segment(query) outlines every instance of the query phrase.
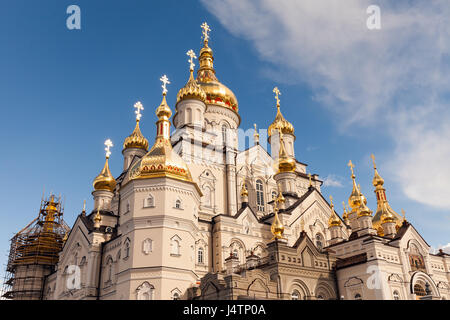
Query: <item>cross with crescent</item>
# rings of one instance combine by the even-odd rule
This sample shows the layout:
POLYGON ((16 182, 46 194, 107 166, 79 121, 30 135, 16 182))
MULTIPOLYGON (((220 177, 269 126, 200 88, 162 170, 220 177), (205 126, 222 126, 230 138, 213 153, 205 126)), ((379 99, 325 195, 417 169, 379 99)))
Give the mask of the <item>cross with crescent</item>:
POLYGON ((275 87, 273 90, 273 91, 275 94, 275 98, 277 102, 277 106, 281 105, 280 104, 280 100, 279 97, 281 94, 280 89, 279 91, 278 87, 275 87))
POLYGON ((354 171, 353 168, 354 170, 354 165, 351 160, 350 160, 348 164, 349 168, 350 167, 352 174, 353 175, 354 175, 354 171))
POLYGON ((193 71, 195 66, 194 62, 192 61, 197 58, 197 57, 192 49, 190 49, 186 54, 191 58, 187 61, 190 63, 190 70, 193 71))
POLYGON ((107 139, 104 144, 105 144, 106 148, 105 147, 106 154, 106 158, 109 158, 111 154, 110 148, 113 147, 113 144, 111 140, 109 139, 107 139))
POLYGON ((211 30, 209 26, 205 21, 201 26, 202 30, 203 28, 202 34, 203 32, 203 38, 205 42, 208 42, 209 38, 209 33, 211 30))
POLYGON ((160 79, 160 80, 163 84, 162 86, 163 90, 163 94, 164 96, 167 92, 167 91, 166 85, 171 83, 170 82, 166 75, 163 75, 160 79))
POLYGON ((134 108, 137 110, 135 112, 136 116, 136 120, 139 121, 140 121, 141 116, 142 118, 141 110, 144 110, 144 108, 141 102, 139 101, 134 104, 134 108))

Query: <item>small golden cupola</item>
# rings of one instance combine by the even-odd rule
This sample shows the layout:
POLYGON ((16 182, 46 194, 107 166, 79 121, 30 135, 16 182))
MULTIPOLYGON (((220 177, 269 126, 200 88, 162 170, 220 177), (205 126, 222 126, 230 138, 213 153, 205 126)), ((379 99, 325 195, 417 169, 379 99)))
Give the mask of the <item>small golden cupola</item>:
POLYGON ((111 140, 107 139, 105 142, 106 159, 105 164, 100 174, 94 179, 93 184, 95 191, 103 190, 107 190, 108 191, 113 192, 116 186, 116 181, 114 177, 112 175, 109 168, 109 161, 110 153, 111 155, 110 149, 113 145, 111 140))
POLYGON ((382 224, 383 222, 382 217, 384 216, 389 219, 392 217, 396 224, 396 229, 400 228, 403 222, 402 217, 393 210, 390 206, 387 200, 386 195, 385 188, 383 187, 384 183, 384 179, 378 173, 374 155, 372 153, 371 157, 373 162, 374 169, 374 173, 373 184, 375 188, 375 192, 377 200, 377 209, 372 221, 373 228, 376 229, 379 235, 383 235, 383 231, 382 224))
POLYGON ((148 141, 142 134, 140 130, 139 124, 142 116, 141 111, 145 109, 144 108, 141 102, 137 102, 134 106, 136 115, 136 125, 134 130, 131 135, 126 138, 123 145, 123 149, 136 148, 145 150, 147 153, 149 145, 148 141))
POLYGON ((295 172, 296 166, 296 160, 291 157, 289 157, 285 149, 284 142, 283 134, 281 128, 278 128, 279 132, 280 145, 278 163, 278 172, 276 173, 291 172, 295 172))
POLYGON ((282 129, 281 130, 284 135, 285 134, 290 134, 294 136, 295 138, 294 132, 294 128, 292 124, 285 119, 280 110, 280 101, 279 97, 281 94, 280 90, 276 87, 275 87, 273 91, 275 94, 275 98, 277 102, 277 113, 275 119, 268 129, 268 134, 269 138, 274 134, 274 130, 282 129))
POLYGON ((335 212, 334 207, 333 201, 333 197, 331 195, 330 197, 330 205, 332 213, 331 214, 328 223, 329 228, 335 227, 339 227, 342 225, 342 221, 339 218, 335 212))
POLYGON ((277 201, 274 201, 274 218, 271 227, 271 231, 273 235, 272 241, 273 240, 279 240, 283 239, 284 227, 279 218, 278 212, 279 210, 277 205, 277 201))
POLYGON ((191 174, 185 162, 172 148, 170 137, 170 123, 169 119, 173 113, 167 103, 166 98, 167 90, 166 85, 170 83, 165 74, 160 80, 163 82, 163 98, 161 103, 156 110, 156 114, 158 118, 156 125, 157 132, 154 144, 148 153, 132 166, 129 172, 130 179, 142 179, 163 177, 167 177, 192 183, 194 184, 201 195, 200 188, 193 182, 191 174))
POLYGON ((206 103, 221 106, 232 110, 238 114, 238 102, 234 93, 217 79, 213 63, 214 62, 213 51, 208 45, 209 39, 209 33, 211 30, 206 22, 201 25, 203 32, 203 48, 200 50, 199 61, 200 66, 197 72, 197 82, 206 94, 206 103))
POLYGON ((177 105, 181 101, 187 99, 196 99, 201 101, 206 102, 206 94, 202 87, 198 83, 196 79, 194 78, 193 74, 195 65, 193 60, 197 58, 193 50, 191 48, 186 54, 191 58, 187 61, 190 63, 190 75, 188 80, 185 86, 180 89, 177 95, 177 105))

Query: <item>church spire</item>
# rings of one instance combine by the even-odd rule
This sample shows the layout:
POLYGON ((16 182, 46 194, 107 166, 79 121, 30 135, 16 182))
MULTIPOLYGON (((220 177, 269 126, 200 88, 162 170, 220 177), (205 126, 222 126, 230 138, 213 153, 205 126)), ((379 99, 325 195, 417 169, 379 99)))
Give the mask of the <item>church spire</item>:
POLYGON ((402 219, 390 206, 387 199, 386 195, 386 191, 384 187, 384 179, 378 174, 377 166, 375 161, 375 157, 372 153, 371 157, 373 162, 374 172, 373 184, 375 188, 374 192, 375 192, 377 200, 377 209, 372 221, 374 229, 376 229, 379 235, 383 235, 383 230, 382 226, 383 220, 383 216, 394 221, 397 229, 402 225, 402 219))

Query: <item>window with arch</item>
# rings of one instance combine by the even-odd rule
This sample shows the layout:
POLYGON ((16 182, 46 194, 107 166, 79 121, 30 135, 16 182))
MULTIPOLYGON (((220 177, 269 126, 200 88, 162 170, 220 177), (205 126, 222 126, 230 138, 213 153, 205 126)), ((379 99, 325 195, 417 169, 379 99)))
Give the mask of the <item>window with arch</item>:
POLYGON ((136 290, 137 294, 137 300, 153 300, 154 296, 154 290, 155 290, 154 286, 147 282, 145 282, 139 286, 136 290))
POLYGON ((148 238, 143 241, 142 249, 145 255, 146 254, 150 254, 148 253, 152 252, 153 242, 151 239, 148 238))
POLYGON ((223 123, 221 130, 222 128, 222 137, 223 145, 226 145, 227 141, 227 131, 228 129, 226 125, 224 124, 223 123))
POLYGON ((320 250, 322 250, 324 245, 324 241, 323 236, 319 233, 318 234, 317 233, 315 237, 316 247, 320 250))
POLYGON ((178 209, 182 209, 182 203, 180 199, 176 200, 175 204, 175 208, 178 209))
POLYGON ((291 294, 291 300, 299 300, 300 298, 300 294, 298 290, 294 290, 291 294))
POLYGON ((145 199, 144 203, 144 207, 148 208, 156 206, 154 204, 154 197, 151 195, 150 195, 145 199))
POLYGON ((129 257, 130 253, 130 240, 128 238, 125 240, 124 249, 124 259, 127 259, 129 257))
POLYGON ((113 270, 113 261, 112 257, 109 257, 107 261, 106 268, 107 276, 105 281, 107 284, 112 282, 113 270))
POLYGON ((256 183, 256 187, 257 205, 257 210, 259 211, 263 211, 265 210, 264 201, 264 193, 263 184, 261 180, 257 180, 256 183))
POLYGON ((234 255, 232 256, 239 259, 239 254, 238 249, 234 249, 232 253, 234 255))
POLYGON ((400 300, 400 296, 398 291, 396 289, 393 293, 393 296, 394 300, 400 300))
POLYGON ((198 250, 197 257, 197 261, 199 264, 203 264, 204 262, 204 252, 203 248, 199 248, 198 250))
POLYGON ((180 256, 180 246, 181 248, 180 243, 181 239, 177 236, 174 236, 171 240, 171 255, 174 256, 180 256))
POLYGON ((174 292, 172 298, 174 300, 180 300, 180 294, 178 292, 174 292))
POLYGON ((206 207, 212 207, 212 192, 211 188, 207 185, 203 187, 203 191, 204 195, 202 198, 203 202, 206 207))
POLYGON ((416 271, 418 270, 426 272, 426 270, 424 260, 422 254, 421 254, 419 249, 415 244, 411 244, 410 247, 409 260, 412 271, 416 271))
POLYGON ((357 293, 356 293, 354 297, 354 300, 362 300, 362 298, 361 294, 357 293))

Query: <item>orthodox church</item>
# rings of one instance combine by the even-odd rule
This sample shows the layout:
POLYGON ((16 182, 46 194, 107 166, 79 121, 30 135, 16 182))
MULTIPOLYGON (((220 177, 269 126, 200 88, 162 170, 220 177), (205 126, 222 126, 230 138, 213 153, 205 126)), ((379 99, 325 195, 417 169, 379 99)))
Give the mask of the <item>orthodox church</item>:
POLYGON ((53 196, 42 202, 39 216, 12 239, 3 297, 14 299, 77 299, 81 300, 110 299, 152 300, 165 299, 272 299, 313 300, 339 299, 348 300, 375 299, 386 300, 431 299, 446 299, 450 297, 450 256, 441 251, 437 254, 430 253, 430 247, 410 222, 393 210, 388 202, 383 178, 379 174, 374 159, 374 175, 373 182, 377 205, 375 213, 367 207, 367 200, 357 183, 353 162, 349 162, 353 187, 348 200, 349 208, 344 202, 342 216, 336 212, 331 197, 329 202, 322 196, 319 175, 307 173, 307 165, 296 159, 294 147, 295 135, 294 126, 281 114, 280 91, 275 87, 276 113, 268 131, 269 152, 262 147, 256 125, 253 134, 254 145, 243 151, 239 150, 241 117, 237 98, 232 91, 217 79, 213 51, 209 44, 209 26, 203 23, 203 46, 199 53, 199 67, 194 77, 194 51, 188 51, 190 71, 186 85, 178 91, 176 104, 173 109, 166 102, 168 78, 162 77, 163 88, 162 101, 156 109, 156 137, 152 147, 140 130, 142 103, 136 103, 136 122, 134 130, 123 142, 123 171, 115 178, 109 168, 111 141, 106 141, 106 160, 103 168, 93 182, 93 210, 88 214, 84 208, 70 229, 64 222, 61 201, 53 196))

